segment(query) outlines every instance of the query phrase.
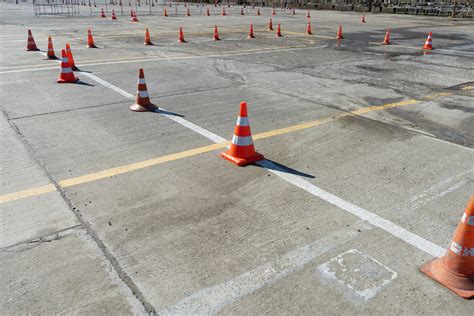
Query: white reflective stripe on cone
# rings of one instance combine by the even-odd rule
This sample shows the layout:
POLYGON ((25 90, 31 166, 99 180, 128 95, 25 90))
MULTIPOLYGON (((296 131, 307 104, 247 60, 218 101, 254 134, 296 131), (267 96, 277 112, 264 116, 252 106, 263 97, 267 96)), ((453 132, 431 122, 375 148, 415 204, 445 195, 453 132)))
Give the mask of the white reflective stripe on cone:
POLYGON ((72 69, 69 67, 65 68, 61 68, 61 73, 72 73, 72 69))
POLYGON ((62 63, 68 63, 69 61, 67 57, 63 57, 62 59, 62 63))
POLYGON ((138 91, 139 96, 142 98, 150 97, 149 96, 147 91, 146 91, 138 91))
POLYGON ((237 121, 236 125, 241 126, 249 126, 249 122, 248 117, 241 117, 239 116, 237 120, 237 121))
POLYGON ((461 220, 461 222, 462 222, 468 225, 474 226, 474 216, 467 216, 466 212, 465 214, 464 212, 461 220))
POLYGON ((145 84, 146 83, 144 78, 139 78, 138 80, 138 84, 145 84))
POLYGON ((250 136, 245 137, 233 135, 232 142, 234 145, 241 146, 248 146, 253 144, 252 137, 250 136))

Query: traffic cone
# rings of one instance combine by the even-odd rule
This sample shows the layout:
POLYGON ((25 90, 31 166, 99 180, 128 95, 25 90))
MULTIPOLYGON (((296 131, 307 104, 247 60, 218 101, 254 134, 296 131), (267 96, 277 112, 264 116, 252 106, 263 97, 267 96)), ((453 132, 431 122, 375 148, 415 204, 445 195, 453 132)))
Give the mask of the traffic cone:
POLYGON ((144 72, 142 68, 140 68, 139 71, 138 85, 136 97, 136 102, 128 108, 133 111, 140 112, 153 111, 157 109, 158 107, 152 103, 151 102, 148 93, 144 75, 144 72))
POLYGON ((188 9, 187 7, 187 16, 191 16, 190 11, 189 7, 188 9))
POLYGON ((131 20, 133 22, 139 22, 138 17, 137 19, 136 11, 133 11, 133 16, 131 20))
POLYGON ((427 50, 431 50, 433 49, 432 42, 432 33, 431 31, 428 35, 428 36, 422 49, 427 50))
POLYGON ((342 27, 340 24, 338 30, 337 35, 337 39, 343 39, 342 31, 342 27))
POLYGON ((294 7, 292 10, 292 14, 295 15, 296 13, 294 7))
POLYGON ((218 28, 216 24, 214 27, 214 33, 213 40, 216 41, 220 40, 218 32, 218 28))
POLYGON ((307 18, 311 18, 309 9, 307 12, 307 18))
POLYGON ((309 19, 308 22, 306 32, 307 35, 312 35, 311 25, 309 19))
POLYGON ((450 245, 445 255, 426 264, 421 267, 421 271, 428 275, 428 276, 446 287, 458 295, 467 299, 474 298, 474 194, 468 203, 460 222, 457 227, 450 245))
POLYGON ((270 19, 268 25, 268 30, 273 30, 273 26, 272 19, 270 19))
POLYGON ((115 12, 116 11, 112 10, 112 15, 111 19, 113 20, 117 20, 117 18, 115 14, 115 12))
POLYGON ((387 29, 384 39, 383 44, 385 45, 389 45, 390 43, 390 29, 387 29))
POLYGON ((243 8, 241 8, 240 13, 240 15, 244 15, 244 11, 243 8))
POLYGON ((52 36, 48 36, 48 45, 47 58, 49 59, 56 60, 58 59, 54 52, 53 45, 51 37, 52 36))
POLYGON ((365 15, 362 15, 361 21, 362 23, 366 23, 365 19, 365 15))
POLYGON ((36 45, 32 34, 31 30, 28 30, 28 35, 27 46, 26 50, 29 51, 39 51, 39 50, 36 45))
POLYGON ((74 74, 67 54, 65 49, 62 49, 61 52, 61 57, 62 55, 61 62, 60 75, 57 81, 59 83, 74 83, 78 81, 78 79, 74 74))
POLYGON ((88 29, 88 43, 87 47, 90 48, 98 48, 95 45, 92 35, 91 31, 92 30, 88 29))
POLYGON ((184 38, 184 33, 182 27, 179 27, 179 37, 178 42, 181 43, 186 43, 186 42, 184 38))
POLYGON ((257 15, 260 16, 261 15, 260 10, 261 9, 257 8, 257 15))
POLYGON ((253 25, 254 24, 250 23, 249 33, 247 38, 250 39, 255 38, 253 29, 253 25))
POLYGON ((210 10, 208 6, 206 9, 206 15, 209 16, 210 16, 210 10))
POLYGON ((276 14, 276 12, 274 8, 272 10, 272 15, 275 16, 276 14))
POLYGON ((76 67, 72 53, 72 51, 69 43, 66 43, 66 47, 65 49, 69 62, 70 65, 72 70, 75 71, 80 70, 76 67))
POLYGON ((255 162, 264 159, 264 156, 256 152, 254 148, 247 112, 247 102, 240 102, 240 113, 234 130, 234 134, 232 140, 231 145, 229 150, 221 153, 221 157, 239 166, 244 166, 255 162))
POLYGON ((168 15, 166 7, 164 7, 163 15, 164 17, 168 17, 168 15))
POLYGON ((278 22, 277 28, 276 37, 282 37, 280 24, 278 22))
POLYGON ((103 8, 101 8, 100 18, 101 16, 101 18, 105 18, 106 16, 103 8))
POLYGON ((222 11, 221 15, 223 16, 226 16, 225 8, 223 6, 222 11))
POLYGON ((153 45, 153 43, 151 41, 148 28, 146 28, 145 31, 145 38, 144 45, 153 45))

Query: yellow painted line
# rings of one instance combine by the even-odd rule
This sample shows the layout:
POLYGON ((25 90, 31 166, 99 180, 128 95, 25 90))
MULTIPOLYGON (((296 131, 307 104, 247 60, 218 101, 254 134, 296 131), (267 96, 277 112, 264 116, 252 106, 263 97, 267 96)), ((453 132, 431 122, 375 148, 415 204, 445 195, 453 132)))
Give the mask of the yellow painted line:
POLYGON ((0 204, 9 202, 17 200, 24 198, 35 196, 56 191, 55 185, 51 184, 33 188, 20 191, 8 194, 0 195, 0 204))
POLYGON ((466 91, 467 90, 474 90, 474 86, 467 86, 465 87, 464 87, 461 89, 466 91))
MULTIPOLYGON (((81 176, 59 181, 60 187, 69 187, 99 180, 115 176, 177 160, 190 157, 224 148, 229 145, 229 141, 219 143, 187 150, 177 153, 146 160, 91 173, 81 176)), ((418 104, 420 100, 410 99, 404 101, 369 107, 355 110, 330 117, 315 120, 287 127, 252 135, 254 140, 264 139, 307 129, 331 122, 341 118, 353 115, 360 115, 370 112, 418 104)), ((4 195, 0 195, 0 204, 35 196, 55 191, 55 187, 51 184, 43 186, 24 190, 4 195)), ((439 97, 453 94, 451 93, 437 93, 439 97)))

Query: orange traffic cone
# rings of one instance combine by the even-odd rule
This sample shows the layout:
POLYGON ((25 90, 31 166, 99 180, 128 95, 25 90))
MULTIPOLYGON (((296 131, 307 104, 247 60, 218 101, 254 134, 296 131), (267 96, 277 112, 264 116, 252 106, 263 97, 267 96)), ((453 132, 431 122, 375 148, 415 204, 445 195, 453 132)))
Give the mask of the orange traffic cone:
POLYGON ((225 8, 223 6, 222 11, 221 15, 223 16, 226 16, 225 8))
POLYGON ((164 7, 163 15, 164 17, 168 17, 168 15, 166 7, 164 7))
POLYGON ((39 51, 39 50, 36 45, 32 34, 31 30, 28 30, 28 35, 27 46, 26 50, 29 51, 39 51))
POLYGON ((261 14, 259 8, 257 8, 257 15, 260 16, 261 14))
POLYGON ((249 33, 247 38, 250 39, 255 38, 253 29, 253 25, 254 24, 250 23, 249 33))
POLYGON ((213 40, 216 41, 220 40, 218 32, 218 28, 216 24, 214 27, 214 33, 213 40))
POLYGON ((342 31, 342 27, 340 24, 338 30, 337 35, 337 39, 343 39, 342 31))
POLYGON ((307 12, 307 18, 311 18, 309 9, 307 12))
POLYGON ((206 15, 209 16, 210 16, 210 10, 208 6, 206 9, 206 15))
POLYGON ((138 18, 137 17, 136 11, 133 11, 133 16, 131 20, 133 22, 139 22, 138 18))
POLYGON ((144 45, 153 45, 153 43, 151 41, 149 31, 147 27, 145 30, 145 38, 144 45))
POLYGON ((241 8, 240 13, 240 15, 245 15, 244 12, 243 8, 241 8))
POLYGON ((61 57, 62 55, 61 62, 61 66, 60 75, 57 81, 59 83, 74 83, 78 81, 78 79, 74 74, 67 54, 65 49, 61 49, 61 57))
POLYGON ((311 25, 309 19, 308 21, 306 33, 308 35, 312 35, 311 25))
POLYGON ((474 298, 474 194, 468 203, 460 222, 455 232, 451 243, 445 255, 422 266, 420 270, 431 278, 440 283, 458 295, 464 298, 474 298))
POLYGON ((90 48, 98 48, 95 45, 92 35, 91 31, 92 30, 88 29, 88 43, 87 47, 90 48))
POLYGON ((69 62, 70 65, 72 70, 75 71, 80 70, 76 67, 72 53, 72 51, 69 43, 66 43, 66 47, 65 49, 69 62))
POLYGON ((139 71, 138 85, 136 97, 136 102, 128 108, 133 111, 140 112, 153 111, 157 109, 157 106, 152 103, 151 102, 148 93, 144 75, 144 72, 142 68, 140 68, 139 71))
POLYGON ((390 29, 387 29, 384 39, 383 44, 385 45, 389 45, 390 43, 390 29))
POLYGON ((292 14, 295 15, 296 15, 296 12, 294 8, 292 10, 292 14))
POLYGON ((117 20, 117 18, 115 14, 115 12, 116 11, 112 10, 112 14, 111 19, 113 20, 117 20))
POLYGON ((188 9, 187 7, 187 16, 191 16, 190 11, 189 7, 188 9))
POLYGON ((106 17, 103 7, 101 10, 100 16, 101 18, 105 18, 106 17))
POLYGON ((365 17, 363 14, 361 20, 362 23, 366 23, 365 18, 365 17))
POLYGON ((263 155, 256 152, 254 148, 247 112, 247 102, 240 102, 240 112, 235 128, 230 148, 228 151, 220 153, 222 157, 238 166, 244 166, 255 162, 264 159, 263 155))
POLYGON ((58 59, 56 55, 55 54, 53 47, 51 36, 48 36, 48 45, 47 58, 50 59, 54 60, 58 59))
POLYGON ((272 10, 272 15, 275 16, 276 14, 276 12, 274 8, 272 10))
POLYGON ((182 27, 179 27, 179 37, 178 42, 181 43, 186 43, 186 42, 184 38, 184 33, 182 27))
POLYGON ((273 30, 273 26, 272 19, 270 19, 268 25, 268 30, 273 30))
POLYGON ((432 33, 431 31, 428 35, 428 36, 422 49, 427 50, 431 50, 433 49, 432 42, 432 33))
POLYGON ((276 37, 282 37, 280 24, 278 22, 277 28, 276 37))

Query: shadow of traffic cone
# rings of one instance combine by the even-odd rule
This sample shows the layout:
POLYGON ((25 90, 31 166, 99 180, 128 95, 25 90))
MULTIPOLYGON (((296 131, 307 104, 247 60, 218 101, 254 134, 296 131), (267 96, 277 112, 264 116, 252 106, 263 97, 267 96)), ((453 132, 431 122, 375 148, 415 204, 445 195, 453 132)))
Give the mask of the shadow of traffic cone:
POLYGON ((54 50, 51 36, 48 36, 48 43, 47 58, 52 60, 56 60, 58 59, 56 55, 55 54, 54 50))
POLYGON ((311 25, 309 19, 308 22, 306 31, 306 35, 312 35, 311 25))
POLYGON ((467 299, 474 298, 474 194, 470 199, 455 232, 451 243, 445 255, 422 266, 420 270, 431 278, 443 285, 458 295, 467 299))
POLYGON ((139 22, 138 18, 137 17, 136 11, 133 11, 133 16, 131 20, 133 22, 139 22))
POLYGON ((111 19, 113 20, 117 20, 117 18, 115 14, 115 12, 116 11, 112 10, 112 14, 111 19))
POLYGON ((339 39, 343 39, 342 31, 342 27, 340 24, 338 28, 337 37, 335 38, 339 39))
POLYGON ((148 28, 145 28, 145 38, 144 45, 153 45, 153 43, 151 41, 149 32, 148 28))
POLYGON ((387 29, 384 39, 383 44, 386 45, 390 45, 390 29, 387 29))
POLYGON ((432 42, 432 33, 431 31, 428 35, 428 36, 422 49, 427 50, 431 50, 433 49, 432 42))
POLYGON ((184 38, 184 33, 182 27, 179 27, 179 37, 178 42, 181 43, 186 43, 186 40, 184 38))
POLYGON ((168 15, 166 7, 164 7, 163 15, 164 17, 168 17, 168 15))
POLYGON ((145 81, 144 72, 142 68, 140 68, 139 71, 138 85, 136 97, 136 102, 128 108, 133 111, 140 112, 153 111, 157 109, 158 107, 152 103, 151 103, 147 89, 146 83, 145 81))
POLYGON ((269 19, 268 28, 268 30, 272 31, 273 30, 273 26, 272 19, 269 19))
POLYGON ((27 48, 25 49, 28 51, 39 51, 34 40, 31 30, 28 30, 27 48))
POLYGON ((365 16, 366 15, 362 15, 361 21, 362 23, 366 23, 365 16))
POLYGON ((101 17, 102 18, 106 18, 106 16, 103 8, 101 8, 100 18, 101 17))
POLYGON ((282 37, 281 28, 279 23, 278 22, 277 27, 276 37, 282 37))
POLYGON ((221 157, 239 166, 244 166, 255 162, 264 159, 264 156, 256 152, 254 148, 247 112, 247 102, 240 102, 240 113, 235 126, 234 133, 229 150, 221 153, 221 157))
POLYGON ((213 39, 214 41, 218 41, 220 40, 218 32, 218 28, 216 24, 214 27, 214 32, 213 39))
POLYGON ((253 29, 253 25, 251 22, 250 24, 248 37, 246 38, 250 39, 255 38, 253 29))
POLYGON ((67 57, 68 57, 69 63, 73 71, 75 71, 80 70, 76 67, 75 62, 72 53, 72 51, 69 43, 66 43, 66 47, 65 49, 67 57))
POLYGON ((57 81, 59 83, 76 83, 79 79, 74 75, 67 53, 65 49, 61 49, 61 62, 60 75, 57 81))
POLYGON ((90 29, 88 29, 88 43, 87 47, 90 48, 98 48, 95 45, 92 34, 90 29))

